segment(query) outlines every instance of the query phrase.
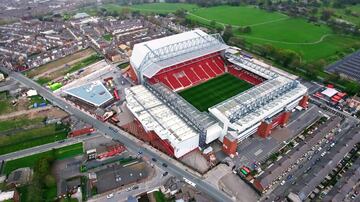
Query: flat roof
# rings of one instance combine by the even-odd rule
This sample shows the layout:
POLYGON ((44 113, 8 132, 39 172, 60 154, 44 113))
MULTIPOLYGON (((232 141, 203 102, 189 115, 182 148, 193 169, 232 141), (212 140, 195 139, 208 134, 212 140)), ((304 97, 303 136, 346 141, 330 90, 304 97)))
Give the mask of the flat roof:
POLYGON ((324 96, 325 95, 330 98, 331 97, 332 97, 338 93, 338 91, 336 89, 332 88, 326 88, 325 90, 321 92, 324 96))
POLYGON ((65 90, 65 94, 66 93, 77 98, 94 105, 98 107, 102 105, 112 99, 114 99, 112 95, 102 83, 98 80, 96 81, 72 88, 68 89, 65 90))
POLYGON ((5 192, 0 192, 0 201, 3 201, 13 199, 15 191, 9 191, 5 192))

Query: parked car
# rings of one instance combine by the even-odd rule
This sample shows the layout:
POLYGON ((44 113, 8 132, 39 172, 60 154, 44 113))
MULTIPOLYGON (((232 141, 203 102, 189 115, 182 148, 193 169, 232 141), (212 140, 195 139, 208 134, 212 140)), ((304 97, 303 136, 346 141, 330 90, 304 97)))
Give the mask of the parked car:
POLYGON ((132 187, 132 190, 135 190, 139 188, 140 187, 136 185, 132 187))
POLYGON ((112 193, 110 194, 108 194, 106 198, 109 199, 113 197, 115 195, 112 193))

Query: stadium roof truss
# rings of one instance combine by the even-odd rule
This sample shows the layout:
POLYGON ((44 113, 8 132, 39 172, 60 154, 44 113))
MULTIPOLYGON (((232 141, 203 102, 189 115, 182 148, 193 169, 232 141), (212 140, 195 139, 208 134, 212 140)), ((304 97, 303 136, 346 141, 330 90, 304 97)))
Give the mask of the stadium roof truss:
POLYGON ((248 60, 238 56, 229 53, 225 53, 227 54, 225 55, 231 63, 235 64, 240 67, 256 74, 266 79, 272 79, 277 77, 280 76, 276 73, 263 67, 248 60))
POLYGON ((227 46, 219 34, 213 34, 211 35, 199 35, 195 37, 182 41, 172 44, 167 45, 156 49, 152 49, 144 43, 144 46, 149 50, 137 69, 140 74, 140 80, 145 75, 150 78, 156 74, 160 70, 172 65, 191 59, 225 49, 227 46))
POLYGON ((205 112, 201 112, 197 109, 176 93, 161 83, 157 83, 152 85, 145 82, 144 86, 152 92, 159 98, 161 98, 167 106, 171 109, 190 126, 192 126, 200 135, 200 146, 205 145, 206 137, 205 132, 206 134, 206 129, 212 125, 217 123, 216 119, 205 112))
POLYGON ((262 83, 236 95, 208 109, 216 116, 220 116, 226 118, 230 124, 236 124, 239 131, 239 133, 248 129, 251 123, 258 123, 261 119, 272 116, 279 108, 283 109, 294 102, 295 102, 305 94, 307 90, 305 86, 301 85, 299 81, 287 78, 250 61, 235 55, 226 54, 227 58, 236 66, 234 67, 240 69, 242 68, 268 79, 262 83))
POLYGON ((199 135, 192 127, 190 127, 175 113, 165 104, 159 99, 148 89, 144 85, 139 85, 129 88, 125 89, 125 93, 127 98, 127 106, 142 124, 147 131, 155 131, 157 135, 163 139, 168 139, 176 147, 176 142, 180 142, 187 139, 199 135))
MULTIPOLYGON (((240 94, 233 99, 231 99, 238 104, 236 108, 231 108, 230 113, 228 117, 231 123, 235 122, 242 117, 247 114, 255 110, 260 108, 280 96, 292 89, 296 87, 300 83, 297 81, 293 81, 282 83, 275 79, 273 80, 269 80, 265 82, 260 85, 250 89, 240 94)), ((226 108, 226 105, 231 102, 227 102, 222 105, 226 108)))

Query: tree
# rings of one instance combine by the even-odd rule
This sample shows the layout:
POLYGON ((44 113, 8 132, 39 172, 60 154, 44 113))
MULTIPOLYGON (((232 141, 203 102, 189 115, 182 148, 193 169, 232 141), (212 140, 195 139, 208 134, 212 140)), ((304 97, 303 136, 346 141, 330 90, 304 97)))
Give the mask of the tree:
POLYGON ((220 33, 223 31, 223 27, 221 26, 217 26, 216 29, 217 32, 220 33))
POLYGON ((126 8, 122 8, 120 12, 119 17, 122 19, 124 19, 131 16, 131 12, 130 8, 124 7, 126 8))
POLYGON ((326 21, 327 21, 334 15, 334 11, 330 9, 325 9, 322 11, 321 18, 320 16, 321 20, 326 21))
POLYGON ((229 44, 232 45, 239 47, 245 47, 246 42, 243 38, 239 37, 234 36, 236 37, 231 37, 228 41, 229 44))
POLYGON ((250 33, 252 31, 250 26, 246 26, 244 27, 239 27, 238 30, 240 33, 250 33))
POLYGON ((46 175, 44 179, 44 183, 46 187, 50 188, 56 186, 56 182, 55 178, 51 175, 46 175))
POLYGON ((217 21, 213 20, 210 22, 210 26, 212 27, 215 27, 216 26, 216 22, 217 21))
POLYGON ((345 14, 347 15, 351 15, 352 13, 353 12, 349 9, 345 9, 345 14))
POLYGON ((223 36, 224 41, 226 42, 233 36, 233 32, 232 27, 231 25, 227 25, 225 28, 224 32, 222 38, 223 36))
POLYGON ((315 16, 310 16, 309 18, 309 22, 318 22, 318 18, 315 16))
POLYGON ((186 10, 182 9, 177 9, 174 14, 178 17, 183 18, 185 18, 186 14, 186 10))
POLYGON ((264 57, 273 57, 276 50, 275 47, 270 44, 267 44, 263 45, 262 51, 263 51, 262 53, 264 57))
POLYGON ((244 26, 243 33, 250 33, 252 30, 250 26, 246 26, 245 28, 244 26))
POLYGON ((310 12, 312 15, 316 15, 318 12, 318 8, 312 8, 310 11, 310 12))

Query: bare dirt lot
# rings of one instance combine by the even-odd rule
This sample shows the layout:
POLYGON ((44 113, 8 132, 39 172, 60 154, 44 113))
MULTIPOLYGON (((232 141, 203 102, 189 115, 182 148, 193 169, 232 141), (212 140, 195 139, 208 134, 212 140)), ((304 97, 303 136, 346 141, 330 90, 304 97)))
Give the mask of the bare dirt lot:
POLYGON ((58 72, 62 72, 61 70, 67 67, 67 65, 71 66, 70 65, 75 63, 95 53, 94 49, 89 48, 84 50, 83 50, 55 61, 46 64, 28 71, 26 74, 29 78, 33 78, 36 77, 36 78, 44 76, 50 76, 55 78, 58 77, 58 72))

